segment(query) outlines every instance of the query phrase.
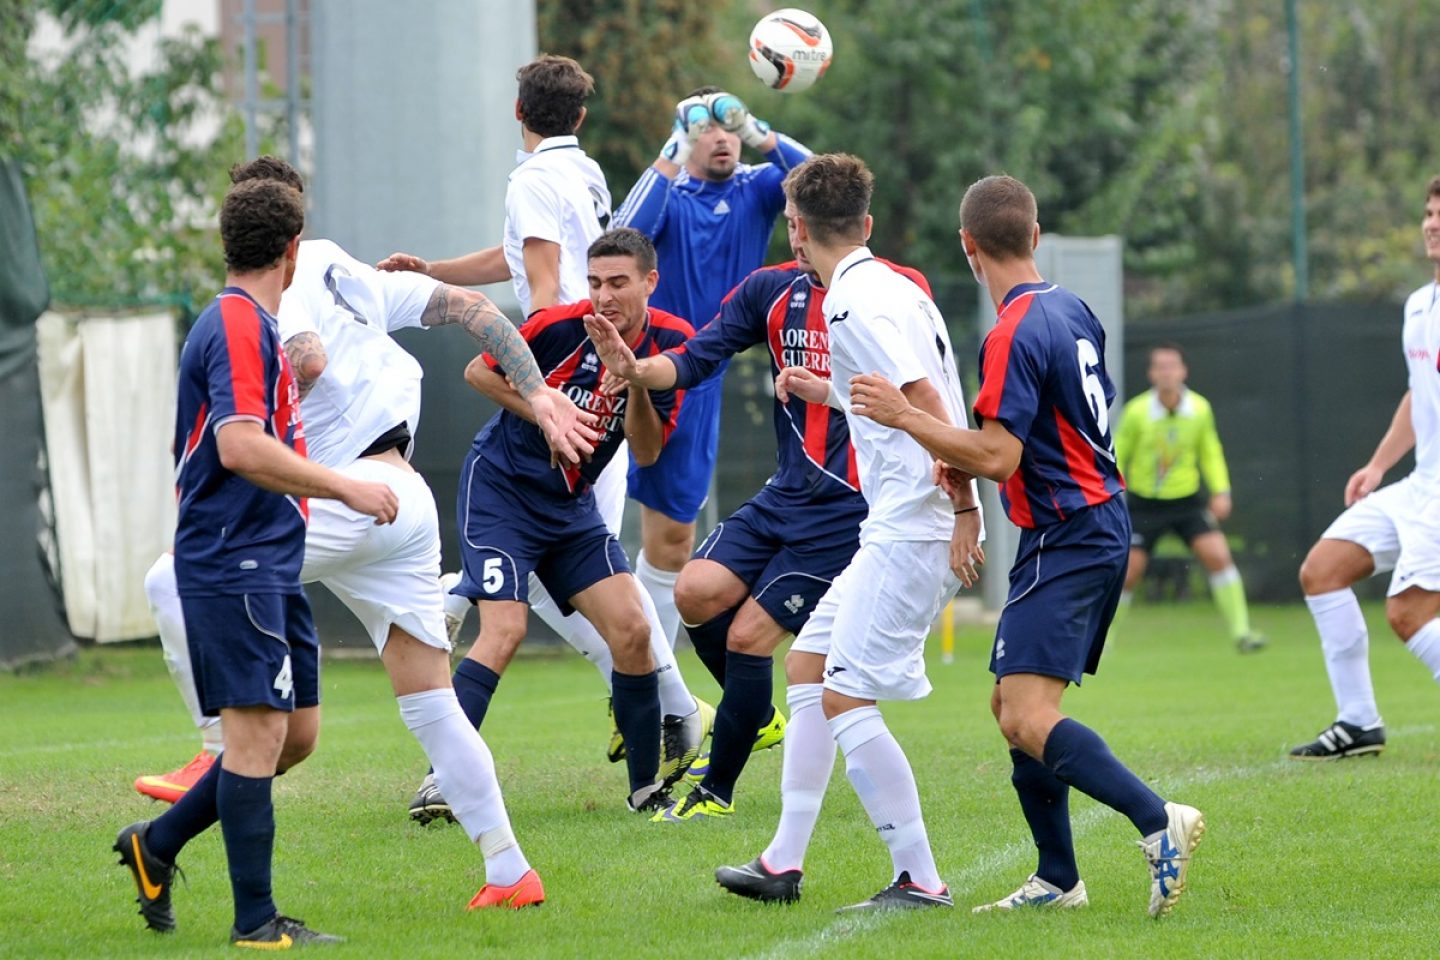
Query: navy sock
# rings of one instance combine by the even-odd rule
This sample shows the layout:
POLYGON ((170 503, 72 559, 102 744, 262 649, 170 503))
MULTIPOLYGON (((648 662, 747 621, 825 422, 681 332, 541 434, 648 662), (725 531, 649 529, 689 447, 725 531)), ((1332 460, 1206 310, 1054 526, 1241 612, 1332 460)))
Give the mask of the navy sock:
POLYGON ((1012 768, 1012 782, 1039 854, 1036 876, 1064 891, 1072 889, 1080 879, 1075 859, 1068 803, 1069 788, 1050 769, 1021 750, 1011 749, 1012 768))
POLYGON ((709 769, 701 785, 715 796, 728 803, 732 799, 734 787, 748 760, 757 732, 773 711, 771 700, 773 689, 773 659, 728 650, 725 671, 726 680, 722 697, 718 705, 712 739, 709 769))
POLYGON ((252 778, 221 770, 217 787, 217 807, 225 844, 235 906, 235 929, 243 933, 253 931, 278 913, 272 897, 271 874, 275 829, 271 791, 273 777, 252 778))
POLYGON ((631 793, 656 781, 660 757, 661 710, 658 689, 658 678, 655 670, 639 676, 612 671, 612 695, 615 725, 624 738, 631 793))
POLYGON ((468 720, 478 730, 483 722, 491 700, 500 681, 500 676, 488 667, 470 658, 462 658, 456 668, 452 680, 457 697, 468 720))
POLYGON ((1044 748, 1044 764, 1062 781, 1127 816, 1144 837, 1163 830, 1168 822, 1163 799, 1148 787, 1116 758, 1098 734, 1072 718, 1064 718, 1052 729, 1044 748))
POLYGON ((685 625, 697 656, 714 678, 719 686, 723 689, 726 683, 726 661, 728 632, 739 608, 735 607, 702 624, 695 626, 685 625))
POLYGON ((166 862, 173 864, 180 850, 192 839, 215 823, 218 819, 217 800, 217 787, 222 765, 218 758, 203 777, 198 781, 167 811, 153 821, 146 835, 146 846, 153 855, 166 862))

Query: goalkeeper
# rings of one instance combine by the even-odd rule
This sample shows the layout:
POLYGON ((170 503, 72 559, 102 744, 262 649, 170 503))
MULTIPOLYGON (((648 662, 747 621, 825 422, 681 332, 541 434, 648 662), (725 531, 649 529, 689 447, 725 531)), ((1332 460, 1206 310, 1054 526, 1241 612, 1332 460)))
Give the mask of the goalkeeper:
MULTIPOLYGON (((672 133, 655 162, 641 175, 612 220, 611 227, 630 226, 649 236, 657 248, 659 282, 650 304, 687 320, 698 331, 714 318, 726 293, 764 263, 774 225, 786 202, 781 185, 786 173, 810 156, 810 151, 752 116, 740 98, 712 86, 698 89, 677 104, 672 133), (740 162, 742 144, 762 153, 768 162, 752 165, 740 162)), ((642 550, 636 562, 636 575, 651 595, 672 646, 680 623, 673 596, 676 578, 693 551, 696 518, 707 497, 717 457, 722 377, 717 374, 689 390, 675 430, 656 464, 642 468, 631 462, 627 492, 642 505, 642 550)))
POLYGON ((1251 630, 1243 584, 1219 524, 1231 513, 1230 479, 1210 402, 1185 386, 1188 373, 1182 349, 1174 344, 1161 344, 1150 352, 1148 374, 1152 389, 1130 400, 1124 408, 1116 438, 1117 457, 1126 483, 1133 533, 1121 609, 1128 609, 1132 592, 1143 576, 1156 540, 1171 530, 1181 537, 1206 569, 1212 594, 1240 653, 1254 652, 1265 646, 1265 639, 1251 630))

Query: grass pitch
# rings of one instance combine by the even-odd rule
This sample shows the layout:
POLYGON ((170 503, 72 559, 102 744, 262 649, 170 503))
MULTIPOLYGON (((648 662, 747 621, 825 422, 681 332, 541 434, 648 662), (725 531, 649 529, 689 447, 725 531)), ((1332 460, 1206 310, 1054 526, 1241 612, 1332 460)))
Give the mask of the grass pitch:
MULTIPOLYGON (((1007 753, 988 713, 987 630, 961 630, 953 666, 932 659, 933 696, 883 709, 914 766, 937 859, 957 901, 956 910, 841 919, 832 908, 864 898, 889 881, 889 862, 838 764, 807 865, 804 901, 790 908, 766 907, 723 894, 711 877, 715 865, 747 861, 765 846, 779 813, 780 750, 755 756, 737 792, 737 815, 725 822, 654 825, 625 812, 623 770, 604 761, 604 693, 591 666, 572 655, 521 659, 508 672, 485 726, 518 835, 551 898, 540 910, 467 913, 463 907, 484 879, 479 855, 454 827, 417 828, 404 809, 426 763, 401 723, 378 662, 330 659, 323 672, 325 720, 316 756, 277 783, 276 899, 283 910, 350 939, 325 955, 410 958, 497 955, 520 957, 1040 957, 1431 957, 1440 949, 1440 832, 1437 827, 1440 691, 1370 608, 1374 678, 1390 736, 1384 756, 1323 765, 1287 761, 1284 752, 1332 720, 1332 701, 1308 615, 1302 607, 1259 609, 1255 619, 1273 645, 1259 656, 1239 657, 1226 642, 1212 607, 1138 607, 1106 654, 1100 674, 1066 698, 1070 713, 1101 731, 1117 754, 1165 795, 1204 809, 1210 826, 1192 869, 1190 890, 1165 921, 1145 917, 1148 877, 1129 822, 1075 793, 1072 803, 1077 847, 1092 906, 1082 911, 972 916, 969 906, 1010 893, 1034 867, 1033 851, 1011 789, 1007 753)), ((202 835, 179 858, 188 878, 175 889, 179 932, 162 937, 143 930, 129 877, 108 850, 119 827, 163 810, 130 789, 135 775, 173 769, 198 747, 155 648, 92 651, 53 670, 0 680, 0 957, 229 957, 230 899, 219 830, 202 835)), ((714 686, 688 650, 680 662, 697 693, 714 698, 714 686)))

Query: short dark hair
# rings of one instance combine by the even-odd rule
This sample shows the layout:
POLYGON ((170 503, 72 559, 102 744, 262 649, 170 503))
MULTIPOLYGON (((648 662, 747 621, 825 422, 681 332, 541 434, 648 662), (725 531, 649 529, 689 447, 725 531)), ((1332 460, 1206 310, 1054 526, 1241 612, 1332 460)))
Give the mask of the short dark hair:
POLYGON ((292 186, 274 180, 254 179, 235 184, 224 198, 220 214, 220 231, 227 268, 234 273, 246 273, 270 268, 280 260, 288 244, 304 230, 304 205, 301 196, 292 186))
POLYGON ((1037 218, 1037 207, 1034 195, 1021 181, 1006 175, 996 175, 983 178, 970 186, 962 200, 959 213, 962 228, 970 234, 981 251, 1000 260, 1026 258, 1033 255, 1033 233, 1037 218))
POLYGON ((572 135, 578 127, 586 99, 594 92, 594 80, 573 58, 555 55, 543 54, 517 71, 519 111, 522 121, 530 131, 543 137, 572 135))
POLYGON ((609 230, 600 235, 588 248, 587 259, 611 256, 628 256, 634 258, 641 272, 647 274, 656 268, 657 262, 656 250, 650 239, 643 233, 633 228, 622 227, 609 230))
POLYGON ((1427 194, 1427 200, 1434 197, 1440 197, 1440 175, 1432 177, 1428 185, 1427 194))
POLYGON ((304 193, 304 185, 300 174, 284 159, 270 155, 262 155, 248 162, 232 166, 229 173, 231 183, 236 184, 255 179, 277 181, 288 185, 299 193, 304 193))
POLYGON ((723 92, 722 88, 714 85, 705 85, 695 89, 688 93, 684 99, 688 99, 696 97, 703 97, 723 92))
POLYGON ((783 183, 785 194, 805 222, 809 231, 820 244, 829 244, 839 241, 865 242, 864 226, 874 188, 874 177, 862 159, 849 154, 815 154, 789 172, 783 183))
POLYGON ((1179 344, 1172 341, 1162 341, 1152 346, 1149 351, 1148 358, 1153 361, 1154 354, 1161 351, 1167 351, 1175 353, 1180 359, 1182 363, 1188 366, 1188 359, 1184 350, 1179 344))

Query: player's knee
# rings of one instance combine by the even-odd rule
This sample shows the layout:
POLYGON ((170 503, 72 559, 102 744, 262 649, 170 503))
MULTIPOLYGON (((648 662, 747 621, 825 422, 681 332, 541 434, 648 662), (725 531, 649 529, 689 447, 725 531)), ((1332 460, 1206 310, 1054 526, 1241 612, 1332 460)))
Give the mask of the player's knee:
POLYGON ((792 649, 785 658, 785 668, 787 684, 791 685, 810 684, 818 684, 823 682, 824 658, 818 655, 792 649))
POLYGON ((734 652, 753 656, 769 656, 774 650, 777 644, 772 631, 759 628, 755 625, 744 624, 737 621, 731 627, 727 637, 727 649, 734 652))
POLYGON ((1391 598, 1386 605, 1386 616, 1390 627, 1402 642, 1407 642, 1433 618, 1429 611, 1397 598, 1391 598))
POLYGON ((1312 551, 1307 556, 1300 567, 1299 578, 1302 591, 1306 596, 1313 596, 1341 589, 1348 584, 1339 583, 1331 565, 1326 563, 1312 551))
POLYGON ((276 765, 277 773, 282 773, 298 765, 314 752, 318 739, 317 734, 309 734, 300 736, 293 735, 288 737, 283 745, 276 765))
POLYGON ((651 634, 651 625, 646 618, 642 609, 637 605, 634 611, 619 618, 607 631, 604 638, 609 646, 617 667, 634 664, 638 660, 649 658, 651 634))
POLYGON ((990 700, 990 705, 992 713, 998 724, 1001 716, 1002 706, 1001 692, 999 684, 997 682, 994 686, 990 700))
POLYGON ((997 719, 1001 733, 1012 748, 1023 750, 1033 755, 1043 752, 1044 743, 1042 737, 1037 744, 1036 726, 1028 714, 1002 701, 998 706, 997 719))
POLYGON ((677 610, 684 622, 691 624, 704 624, 725 611, 722 600, 713 584, 707 583, 705 577, 692 572, 692 568, 688 564, 681 572, 675 586, 674 596, 677 610))

